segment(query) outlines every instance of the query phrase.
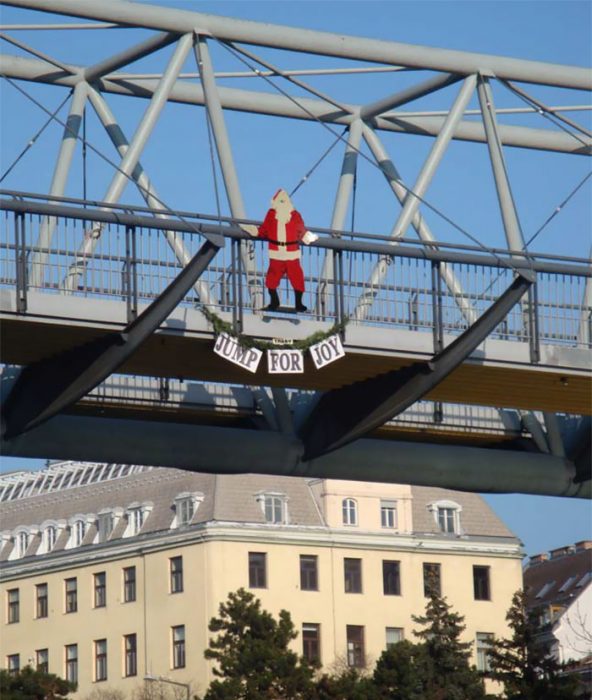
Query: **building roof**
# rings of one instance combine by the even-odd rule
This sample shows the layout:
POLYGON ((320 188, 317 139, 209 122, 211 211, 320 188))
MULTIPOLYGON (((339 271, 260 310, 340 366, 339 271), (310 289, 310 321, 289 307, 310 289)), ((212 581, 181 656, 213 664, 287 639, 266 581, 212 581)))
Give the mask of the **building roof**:
MULTIPOLYGON (((152 468, 144 471, 139 470, 109 478, 106 470, 104 480, 96 480, 89 483, 70 483, 62 489, 32 491, 30 495, 3 502, 0 518, 0 529, 6 535, 0 551, 0 561, 14 556, 14 532, 20 527, 29 528, 30 536, 25 556, 36 554, 42 539, 34 528, 50 521, 58 526, 57 540, 52 552, 66 548, 69 539, 63 531, 77 518, 85 519, 88 524, 82 545, 93 543, 97 534, 97 515, 108 509, 118 515, 110 541, 121 538, 127 526, 127 514, 132 506, 146 508, 146 516, 139 534, 146 535, 168 530, 175 525, 176 501, 181 495, 194 497, 198 505, 190 525, 214 521, 237 523, 266 524, 265 515, 258 497, 264 494, 280 494, 287 501, 289 517, 284 526, 327 527, 321 505, 314 496, 312 482, 303 478, 248 474, 228 475, 203 474, 167 468, 152 468)), ((452 501, 461 507, 462 536, 515 538, 479 495, 436 488, 413 486, 411 490, 413 509, 413 532, 443 536, 428 505, 440 501, 452 501)))
POLYGON ((524 573, 524 582, 528 607, 536 607, 546 605, 566 607, 574 601, 592 581, 592 542, 585 541, 573 546, 563 547, 552 551, 548 559, 545 554, 532 557, 524 573))

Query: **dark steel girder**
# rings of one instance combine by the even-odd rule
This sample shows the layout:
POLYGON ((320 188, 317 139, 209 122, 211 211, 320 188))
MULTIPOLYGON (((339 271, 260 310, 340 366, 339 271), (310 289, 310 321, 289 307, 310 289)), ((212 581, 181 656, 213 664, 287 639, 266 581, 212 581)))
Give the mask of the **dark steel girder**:
POLYGON ((84 345, 72 348, 55 356, 46 358, 24 368, 15 382, 3 407, 3 436, 8 440, 41 424, 73 404, 89 392, 120 367, 130 356, 164 321, 199 278, 224 243, 222 236, 210 236, 188 264, 158 298, 120 332, 111 333, 84 345))
POLYGON ((308 461, 344 446, 365 435, 400 413, 424 396, 442 381, 472 353, 504 318, 530 287, 536 278, 533 273, 521 272, 509 287, 475 323, 443 350, 426 362, 421 362, 331 391, 323 395, 303 424, 299 434, 304 444, 303 460, 308 461))

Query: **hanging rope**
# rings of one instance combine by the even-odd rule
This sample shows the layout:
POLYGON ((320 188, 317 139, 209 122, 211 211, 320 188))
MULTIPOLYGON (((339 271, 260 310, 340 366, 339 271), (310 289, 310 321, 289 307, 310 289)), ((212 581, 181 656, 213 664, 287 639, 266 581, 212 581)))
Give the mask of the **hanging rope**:
POLYGON ((73 93, 73 88, 61 103, 42 126, 27 143, 25 147, 9 167, 0 178, 0 183, 3 181, 19 162, 35 143, 47 127, 69 99, 73 93))

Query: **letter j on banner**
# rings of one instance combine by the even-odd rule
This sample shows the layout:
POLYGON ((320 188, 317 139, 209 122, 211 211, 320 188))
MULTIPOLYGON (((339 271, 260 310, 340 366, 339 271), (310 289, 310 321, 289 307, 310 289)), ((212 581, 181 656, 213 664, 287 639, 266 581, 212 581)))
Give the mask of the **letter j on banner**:
POLYGON ((342 345, 341 340, 339 335, 333 335, 314 345, 309 348, 316 369, 320 369, 340 358, 345 356, 345 352, 342 345))

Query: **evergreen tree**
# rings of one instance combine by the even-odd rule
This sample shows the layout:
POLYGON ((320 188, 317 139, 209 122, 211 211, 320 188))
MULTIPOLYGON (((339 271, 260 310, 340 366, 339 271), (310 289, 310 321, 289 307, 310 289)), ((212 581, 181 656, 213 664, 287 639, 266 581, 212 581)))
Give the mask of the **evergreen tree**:
POLYGON ((489 654, 490 668, 489 677, 503 683, 506 697, 510 700, 571 700, 577 697, 577 680, 573 677, 562 676, 560 664, 546 652, 542 646, 536 643, 536 627, 533 617, 527 610, 524 591, 519 591, 514 594, 511 606, 505 616, 513 635, 507 639, 495 639, 489 654))
POLYGON ((426 658, 423 674, 424 691, 422 696, 427 700, 479 700, 485 697, 483 681, 475 668, 469 665, 470 650, 473 644, 461 642, 460 637, 465 628, 463 623, 464 617, 451 610, 451 606, 432 588, 424 616, 413 616, 413 621, 425 628, 414 633, 423 642, 426 658))
POLYGON ((373 676, 373 681, 380 698, 391 700, 423 700, 425 696, 426 674, 430 662, 424 644, 414 644, 406 640, 393 645, 383 652, 376 665, 373 676))
POLYGON ((6 670, 0 670, 0 697, 4 700, 63 700, 77 688, 76 684, 62 679, 57 675, 34 669, 29 665, 17 672, 10 672, 6 670))
POLYGON ((213 672, 220 680, 213 680, 203 700, 277 700, 287 698, 294 700, 314 698, 312 677, 315 670, 287 647, 297 636, 288 611, 281 610, 277 622, 270 613, 261 609, 261 602, 250 593, 241 588, 235 593, 230 593, 226 602, 219 605, 219 617, 210 620, 209 630, 219 635, 210 640, 209 647, 205 652, 205 658, 216 660, 217 666, 213 672))

